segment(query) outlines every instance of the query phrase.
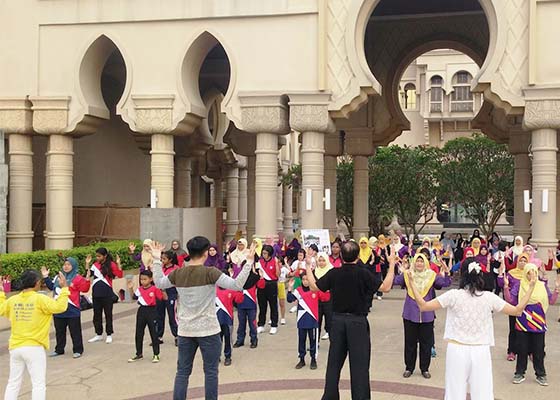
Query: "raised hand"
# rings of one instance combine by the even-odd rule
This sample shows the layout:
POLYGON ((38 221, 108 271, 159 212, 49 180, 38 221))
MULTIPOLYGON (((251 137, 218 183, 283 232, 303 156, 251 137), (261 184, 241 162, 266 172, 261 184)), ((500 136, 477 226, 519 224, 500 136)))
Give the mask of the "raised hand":
POLYGON ((135 244, 131 242, 131 244, 130 242, 128 246, 129 252, 130 254, 134 253, 136 249, 136 245, 135 244))
POLYGON ((538 276, 534 271, 530 271, 530 281, 529 283, 531 288, 535 287, 536 283, 538 279, 538 276))
POLYGON ((161 254, 165 248, 165 245, 156 241, 155 241, 150 244, 149 248, 153 258, 157 260, 159 260, 161 256, 161 254))
POLYGON ((59 286, 62 288, 67 287, 67 282, 66 278, 62 272, 59 272, 58 274, 58 278, 59 286))
POLYGON ((87 268, 86 275, 86 279, 90 279, 91 277, 91 269, 87 268))
POLYGON ((92 260, 92 257, 89 253, 86 257, 85 262, 87 267, 88 266, 90 265, 92 260))
POLYGON ((289 291, 293 291, 294 286, 295 282, 294 284, 294 279, 291 279, 290 281, 289 279, 288 288, 289 291))
POLYGON ((119 254, 117 254, 116 257, 116 261, 117 265, 119 265, 120 267, 121 263, 121 259, 119 254))
POLYGON ((509 278, 507 277, 507 273, 504 277, 504 288, 509 288, 509 278))
POLYGON ((127 283, 127 287, 129 290, 133 290, 134 286, 134 284, 132 280, 129 280, 127 283))
POLYGON ((397 258, 396 252, 394 246, 390 246, 388 252, 388 254, 387 259, 390 265, 395 265, 397 258))
POLYGON ((50 272, 49 269, 48 269, 44 266, 42 266, 41 269, 41 273, 43 277, 43 278, 47 278, 48 277, 50 272))

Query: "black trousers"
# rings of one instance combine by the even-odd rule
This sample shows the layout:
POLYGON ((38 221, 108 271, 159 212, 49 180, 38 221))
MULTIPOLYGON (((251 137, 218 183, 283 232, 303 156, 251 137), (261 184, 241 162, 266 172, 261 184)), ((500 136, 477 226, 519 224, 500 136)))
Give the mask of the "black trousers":
POLYGON ((309 346, 311 359, 314 360, 316 359, 317 342, 317 329, 313 328, 307 329, 298 328, 298 354, 300 359, 304 359, 307 352, 307 345, 306 347, 307 338, 309 338, 309 346))
POLYGON ((224 356, 227 360, 227 358, 231 358, 232 353, 231 336, 231 332, 233 328, 234 327, 226 324, 220 324, 220 330, 221 328, 220 337, 224 347, 224 356))
POLYGON ((518 350, 517 351, 516 338, 516 331, 515 327, 516 321, 516 317, 514 316, 509 316, 509 324, 508 345, 508 351, 507 349, 508 354, 511 353, 517 354, 518 350))
POLYGON ((351 396, 352 400, 366 400, 371 399, 370 382, 370 377, 369 373, 370 365, 371 346, 370 335, 370 327, 366 316, 333 313, 330 337, 330 344, 325 382, 325 387, 322 400, 340 400, 339 387, 339 383, 341 370, 345 362, 347 355, 349 356, 351 383, 351 396))
POLYGON ((257 290, 257 295, 259 308, 258 325, 260 327, 265 326, 266 322, 267 306, 270 306, 270 310, 271 327, 278 327, 278 281, 266 281, 265 288, 257 290))
POLYGON ((535 333, 516 331, 517 359, 516 370, 516 374, 524 375, 527 369, 528 355, 532 354, 533 359, 532 360, 536 377, 546 376, 546 373, 544 365, 545 351, 545 333, 535 333))
POLYGON ((165 301, 157 301, 156 306, 158 318, 157 319, 157 333, 159 338, 163 338, 165 330, 165 316, 167 311, 169 325, 172 335, 176 338, 178 334, 178 325, 176 319, 175 311, 175 307, 177 299, 169 299, 165 301))
MULTIPOLYGON (((381 267, 381 272, 380 272, 382 279, 383 280, 384 280, 388 272, 388 268, 381 267)), ((375 294, 378 296, 383 296, 383 292, 379 291, 375 294)), ((378 274, 380 273, 375 273, 378 274)))
POLYGON ((157 324, 157 312, 155 306, 140 306, 137 312, 135 337, 136 351, 137 356, 143 355, 143 343, 146 325, 148 328, 152 343, 154 355, 159 355, 160 349, 156 326, 157 324))
POLYGON ((323 318, 325 321, 324 328, 327 333, 331 332, 330 331, 331 324, 332 318, 332 303, 333 302, 330 301, 326 302, 319 302, 318 314, 319 320, 318 319, 319 329, 320 333, 321 329, 323 318))
POLYGON ((102 335, 103 331, 102 317, 102 313, 105 313, 106 331, 107 335, 113 335, 113 300, 112 296, 108 297, 93 297, 93 324, 95 329, 96 335, 102 335))
POLYGON ((67 327, 69 330, 73 345, 73 353, 78 353, 82 354, 84 351, 81 324, 81 316, 71 318, 63 318, 53 317, 56 335, 56 341, 55 352, 59 354, 64 354, 65 350, 67 336, 66 333, 67 327))
POLYGON ((404 346, 404 358, 406 370, 413 372, 415 369, 419 344, 420 365, 420 369, 423 373, 429 371, 431 360, 431 351, 434 341, 434 322, 418 323, 403 319, 404 325, 404 337, 405 341, 404 346))

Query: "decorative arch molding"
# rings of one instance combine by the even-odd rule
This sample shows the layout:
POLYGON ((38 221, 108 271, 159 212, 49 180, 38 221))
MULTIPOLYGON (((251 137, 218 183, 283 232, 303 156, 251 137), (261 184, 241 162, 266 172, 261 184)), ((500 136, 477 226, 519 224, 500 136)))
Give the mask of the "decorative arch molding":
POLYGON ((218 44, 223 47, 229 62, 230 68, 230 77, 227 91, 221 100, 222 107, 221 111, 229 113, 226 109, 225 105, 227 105, 235 92, 237 77, 236 65, 232 57, 232 52, 219 34, 213 31, 205 29, 196 33, 188 43, 183 54, 182 60, 179 65, 177 84, 179 96, 185 105, 185 113, 191 113, 203 118, 207 117, 207 109, 204 100, 200 95, 199 78, 201 67, 209 52, 218 44))
POLYGON ((225 148, 224 137, 230 125, 230 121, 226 114, 222 110, 222 103, 225 96, 217 89, 214 88, 207 91, 202 98, 206 110, 199 129, 201 136, 201 140, 205 141, 209 141, 216 150, 222 150, 225 148), (209 118, 212 118, 212 131, 210 128, 209 118))
POLYGON ((116 109, 117 114, 121 114, 124 110, 124 105, 130 95, 130 91, 132 78, 132 71, 130 59, 113 35, 106 33, 97 33, 90 40, 81 53, 77 63, 76 71, 76 90, 79 106, 77 111, 71 112, 68 127, 68 131, 74 131, 82 121, 93 118, 98 119, 107 119, 111 116, 104 101, 101 89, 101 78, 105 64, 111 55, 116 49, 120 54, 124 61, 126 72, 126 78, 124 90, 118 103, 116 109))

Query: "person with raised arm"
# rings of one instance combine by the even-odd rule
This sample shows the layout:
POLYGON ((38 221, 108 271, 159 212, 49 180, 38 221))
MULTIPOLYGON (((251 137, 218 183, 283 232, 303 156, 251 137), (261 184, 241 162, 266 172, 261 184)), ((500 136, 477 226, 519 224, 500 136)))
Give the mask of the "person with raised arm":
POLYGON ((220 326, 216 314, 215 300, 216 296, 216 286, 226 289, 241 291, 250 273, 254 258, 255 246, 251 246, 248 259, 235 279, 224 274, 217 268, 204 266, 210 246, 209 239, 197 235, 188 241, 187 248, 190 258, 188 264, 182 268, 172 271, 168 276, 162 272, 161 253, 165 246, 156 242, 151 244, 151 252, 153 260, 154 283, 160 289, 167 289, 176 286, 178 293, 177 311, 178 327, 178 353, 177 370, 174 383, 173 400, 185 400, 187 396, 188 383, 197 349, 201 350, 204 365, 205 379, 205 399, 213 400, 218 398, 218 367, 221 350, 220 326))
POLYGON ((341 252, 344 263, 340 268, 333 268, 317 281, 313 274, 310 257, 306 259, 307 277, 311 290, 326 292, 330 290, 332 302, 333 315, 329 334, 330 342, 323 400, 340 399, 339 388, 340 373, 347 356, 349 357, 351 381, 351 391, 352 399, 366 400, 371 398, 370 381, 370 365, 371 353, 370 326, 367 318, 370 300, 375 292, 380 291, 386 293, 391 290, 394 278, 394 269, 396 258, 395 250, 391 248, 388 257, 390 266, 386 277, 383 281, 380 275, 373 275, 368 270, 357 266, 360 253, 360 248, 357 243, 350 241, 342 244, 341 252))
POLYGON ((494 334, 492 316, 494 312, 501 312, 508 315, 520 316, 531 298, 536 282, 536 276, 532 271, 528 290, 517 306, 512 306, 492 292, 484 290, 485 285, 481 265, 473 258, 466 258, 461 267, 461 275, 460 288, 450 290, 430 301, 426 301, 422 296, 413 279, 412 272, 408 270, 410 288, 413 292, 415 300, 421 312, 432 312, 446 307, 447 311, 444 339, 448 341, 446 360, 445 385, 445 400, 465 400, 470 386, 470 399, 475 400, 486 400, 494 398, 493 389, 492 364, 490 347, 494 345, 494 334))

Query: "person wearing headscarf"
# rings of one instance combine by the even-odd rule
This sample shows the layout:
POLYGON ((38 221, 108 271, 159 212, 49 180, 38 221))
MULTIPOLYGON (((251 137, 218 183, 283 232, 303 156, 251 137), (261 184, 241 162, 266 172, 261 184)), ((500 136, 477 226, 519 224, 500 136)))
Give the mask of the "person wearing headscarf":
POLYGON ((479 229, 474 229, 473 233, 470 239, 471 248, 472 246, 473 248, 473 243, 472 243, 475 238, 479 239, 482 245, 483 241, 485 244, 485 242, 480 235, 480 233, 479 229))
POLYGON ((455 248, 455 242, 451 239, 451 235, 443 230, 442 234, 442 238, 440 240, 443 250, 444 251, 443 258, 446 259, 452 258, 455 248))
POLYGON ((489 245, 489 249, 491 254, 494 255, 495 251, 496 252, 500 250, 498 248, 501 241, 501 239, 498 233, 496 232, 492 232, 490 239, 489 245))
MULTIPOLYGON (((81 323, 80 294, 88 292, 90 288, 90 281, 79 274, 78 269, 78 263, 75 258, 67 257, 63 265, 61 271, 65 278, 70 292, 68 299, 68 306, 67 310, 59 314, 54 314, 54 323, 56 334, 56 345, 54 351, 49 355, 53 357, 65 354, 66 338, 66 333, 67 327, 70 332, 73 346, 73 358, 80 358, 84 351, 81 323)), ((58 275, 52 280, 49 276, 49 270, 42 266, 41 272, 47 287, 54 292, 55 300, 60 294, 61 288, 58 275)))
POLYGON ((457 262, 457 260, 462 260, 463 258, 464 248, 465 242, 463 238, 461 233, 457 233, 457 234, 454 241, 455 244, 454 249, 454 258, 457 262))
POLYGON ((212 244, 209 248, 208 253, 208 257, 203 265, 210 267, 214 267, 218 268, 221 272, 227 272, 227 265, 225 260, 223 256, 220 252, 217 244, 212 244))
POLYGON ((240 238, 237 243, 237 247, 234 251, 229 254, 229 260, 231 264, 232 272, 232 277, 235 279, 242 269, 243 266, 242 263, 247 260, 250 252, 247 244, 247 240, 244 238, 240 238))
POLYGON ((298 240, 295 237, 288 243, 286 251, 286 256, 288 260, 288 264, 291 265, 291 264, 297 257, 298 252, 301 248, 301 246, 298 240))
POLYGON ((170 250, 174 252, 177 257, 178 267, 182 267, 185 261, 188 261, 188 253, 182 248, 181 243, 179 240, 173 240, 171 245, 171 249, 170 250))
POLYGON ((367 267, 369 262, 371 261, 372 254, 372 250, 369 246, 369 242, 367 237, 362 237, 359 241, 359 246, 360 248, 358 264, 361 266, 363 266, 367 267))
POLYGON ((539 270, 543 267, 543 261, 535 256, 538 256, 534 247, 528 244, 524 246, 524 248, 523 253, 527 254, 529 257, 528 262, 536 265, 539 270))
MULTIPOLYGON (((255 238, 254 237, 253 242, 256 245, 255 252, 258 257, 261 257, 263 246, 262 240, 259 238, 255 238)), ((272 254, 271 256, 273 256, 272 254)))
POLYGON ((409 280, 412 279, 421 296, 426 302, 435 298, 435 291, 451 285, 451 281, 446 268, 442 268, 440 273, 436 274, 430 267, 430 263, 428 259, 422 252, 418 252, 414 257, 410 266, 406 261, 402 269, 403 273, 394 277, 394 285, 406 287, 407 293, 403 308, 403 318, 405 342, 404 351, 405 370, 402 377, 409 378, 415 370, 419 344, 420 371, 423 377, 427 379, 432 378, 429 369, 432 357, 431 353, 434 340, 434 325, 435 315, 434 311, 426 312, 421 312, 416 302, 409 280), (404 271, 411 270, 411 277, 404 271))
POLYGON ((482 244, 481 239, 477 237, 475 237, 471 242, 471 248, 474 250, 475 256, 479 256, 478 255, 480 251, 480 248, 482 244))
MULTIPOLYGON (((556 281, 554 293, 552 293, 548 287, 546 279, 540 278, 536 283, 527 305, 521 315, 515 318, 516 342, 518 351, 516 368, 512 383, 518 384, 524 381, 526 372, 528 355, 532 354, 532 360, 537 382, 543 386, 547 386, 548 382, 544 365, 545 351, 545 334, 547 330, 546 313, 549 306, 557 302, 560 282, 556 281)), ((511 287, 506 279, 504 283, 504 293, 506 301, 512 304, 515 297, 517 305, 530 290, 531 275, 539 276, 539 269, 535 264, 527 263, 524 267, 519 281, 513 281, 511 287)))
MULTIPOLYGON (((332 304, 329 296, 327 296, 328 300, 324 301, 319 300, 318 317, 318 328, 319 330, 318 337, 321 337, 321 340, 325 340, 329 339, 329 335, 332 317, 332 304), (324 325, 325 333, 322 337, 321 334, 321 328, 323 320, 325 321, 324 325)), ((317 266, 313 272, 317 280, 321 278, 330 270, 334 268, 333 265, 331 265, 328 254, 324 252, 319 252, 317 256, 317 266)))
POLYGON ((135 253, 136 249, 136 245, 134 243, 130 243, 128 247, 129 251, 129 254, 133 260, 140 263, 139 271, 141 272, 147 269, 151 270, 153 263, 153 258, 151 254, 150 247, 152 243, 152 239, 144 239, 143 244, 142 251, 135 253))

